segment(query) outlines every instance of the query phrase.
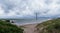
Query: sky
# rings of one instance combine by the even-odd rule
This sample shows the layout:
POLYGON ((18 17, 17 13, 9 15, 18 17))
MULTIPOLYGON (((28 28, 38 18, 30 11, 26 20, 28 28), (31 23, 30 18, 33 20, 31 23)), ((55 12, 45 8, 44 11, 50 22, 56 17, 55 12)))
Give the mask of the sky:
POLYGON ((54 16, 59 17, 60 15, 60 0, 0 0, 0 17, 6 17, 4 18, 9 17, 30 17, 28 18, 33 17, 37 16, 36 15, 35 13, 38 13, 38 17, 56 17, 54 16))

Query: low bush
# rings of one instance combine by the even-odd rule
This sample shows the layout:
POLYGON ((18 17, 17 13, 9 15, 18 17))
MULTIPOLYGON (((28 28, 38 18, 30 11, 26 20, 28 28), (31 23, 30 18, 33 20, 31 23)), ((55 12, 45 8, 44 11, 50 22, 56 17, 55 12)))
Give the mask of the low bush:
POLYGON ((22 28, 15 26, 17 25, 12 25, 11 23, 2 21, 0 19, 0 33, 23 33, 24 30, 22 28))
POLYGON ((39 33, 60 33, 60 18, 55 19, 49 20, 37 25, 36 27, 39 29, 39 33), (42 28, 42 29, 41 30, 41 28, 42 28))

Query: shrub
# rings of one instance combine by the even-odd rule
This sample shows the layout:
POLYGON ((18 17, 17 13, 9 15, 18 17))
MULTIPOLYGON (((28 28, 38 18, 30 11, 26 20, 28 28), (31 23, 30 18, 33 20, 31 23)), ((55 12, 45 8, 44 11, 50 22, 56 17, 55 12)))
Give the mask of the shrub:
POLYGON ((60 33, 60 18, 56 18, 58 19, 55 19, 43 22, 43 23, 37 25, 37 28, 39 28, 39 33, 60 33), (42 28, 44 29, 41 29, 42 28))
POLYGON ((2 21, 0 19, 0 33, 23 33, 23 29, 20 29, 22 28, 15 26, 17 25, 12 25, 11 23, 2 21))

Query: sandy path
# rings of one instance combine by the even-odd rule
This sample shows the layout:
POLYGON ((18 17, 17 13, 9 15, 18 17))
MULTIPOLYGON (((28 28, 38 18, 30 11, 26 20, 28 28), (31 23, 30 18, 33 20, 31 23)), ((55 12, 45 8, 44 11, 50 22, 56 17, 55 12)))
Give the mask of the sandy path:
POLYGON ((38 33, 36 30, 35 32, 36 28, 34 27, 38 24, 31 24, 27 25, 24 25, 25 28, 22 29, 24 29, 24 33, 38 33))

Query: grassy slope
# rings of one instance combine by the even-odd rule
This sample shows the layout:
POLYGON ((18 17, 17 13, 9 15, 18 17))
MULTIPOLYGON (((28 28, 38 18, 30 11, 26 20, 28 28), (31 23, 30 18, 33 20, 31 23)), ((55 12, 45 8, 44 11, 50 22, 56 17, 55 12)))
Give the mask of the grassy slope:
POLYGON ((60 33, 60 18, 56 18, 58 19, 55 19, 43 22, 44 23, 39 24, 36 26, 38 31, 40 32, 38 33, 60 33))
POLYGON ((15 25, 13 25, 10 23, 5 21, 1 21, 0 19, 0 33, 23 33, 23 29, 19 28, 15 25))

